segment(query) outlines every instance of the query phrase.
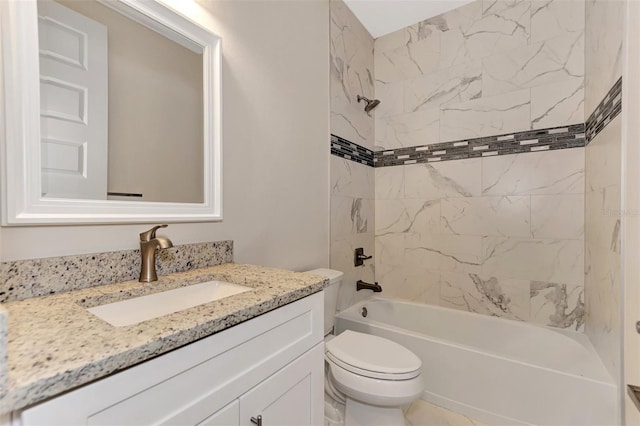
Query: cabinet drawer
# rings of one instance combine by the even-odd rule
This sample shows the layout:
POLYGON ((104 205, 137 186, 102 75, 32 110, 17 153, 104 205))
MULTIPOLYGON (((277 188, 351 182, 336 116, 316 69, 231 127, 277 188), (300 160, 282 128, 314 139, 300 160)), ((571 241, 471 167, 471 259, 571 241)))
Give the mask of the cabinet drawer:
POLYGON ((245 394, 240 397, 240 426, 253 426, 250 418, 262 415, 262 426, 319 426, 323 424, 324 416, 324 343, 320 343, 296 360, 268 378, 245 394))
POLYGON ((323 305, 322 292, 301 300, 149 361, 21 412, 23 426, 38 424, 140 425, 151 424, 175 424, 186 425, 199 423, 322 340, 323 318, 323 305))

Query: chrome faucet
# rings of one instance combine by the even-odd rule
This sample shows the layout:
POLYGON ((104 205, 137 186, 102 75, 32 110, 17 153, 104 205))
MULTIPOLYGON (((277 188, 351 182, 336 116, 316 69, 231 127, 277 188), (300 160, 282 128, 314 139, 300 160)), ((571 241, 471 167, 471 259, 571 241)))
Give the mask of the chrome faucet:
POLYGON ((142 263, 139 281, 142 282, 150 282, 157 281, 158 278, 156 273, 155 260, 157 249, 164 249, 173 247, 173 243, 167 237, 157 237, 156 234, 157 229, 169 226, 165 224, 156 226, 149 230, 140 234, 140 247, 142 263))

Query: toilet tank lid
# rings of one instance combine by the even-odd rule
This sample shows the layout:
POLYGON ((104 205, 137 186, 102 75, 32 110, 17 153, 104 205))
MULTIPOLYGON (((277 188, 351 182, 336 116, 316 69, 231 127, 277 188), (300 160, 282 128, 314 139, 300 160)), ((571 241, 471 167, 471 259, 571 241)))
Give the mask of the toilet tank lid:
POLYGON ((322 268, 311 270, 306 272, 322 276, 330 280, 330 284, 334 284, 340 280, 341 280, 344 274, 340 271, 330 269, 322 268))

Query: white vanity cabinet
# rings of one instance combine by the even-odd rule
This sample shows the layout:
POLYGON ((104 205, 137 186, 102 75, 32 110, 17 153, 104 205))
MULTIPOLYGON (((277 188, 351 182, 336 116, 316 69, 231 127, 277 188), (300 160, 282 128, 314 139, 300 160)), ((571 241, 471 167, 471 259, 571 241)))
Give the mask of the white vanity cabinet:
POLYGON ((26 409, 14 415, 14 425, 146 425, 150 424, 227 426, 256 424, 259 415, 263 425, 321 425, 323 421, 324 362, 323 357, 323 296, 320 292, 148 361, 26 409))

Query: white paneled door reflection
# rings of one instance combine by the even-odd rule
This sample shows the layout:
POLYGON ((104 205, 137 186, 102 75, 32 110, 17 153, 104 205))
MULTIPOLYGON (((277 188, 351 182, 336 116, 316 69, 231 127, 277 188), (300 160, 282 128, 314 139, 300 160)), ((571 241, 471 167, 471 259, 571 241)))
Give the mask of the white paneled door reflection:
POLYGON ((38 2, 38 14, 40 73, 42 195, 46 197, 68 198, 106 199, 107 189, 108 102, 107 27, 52 1, 38 2))

